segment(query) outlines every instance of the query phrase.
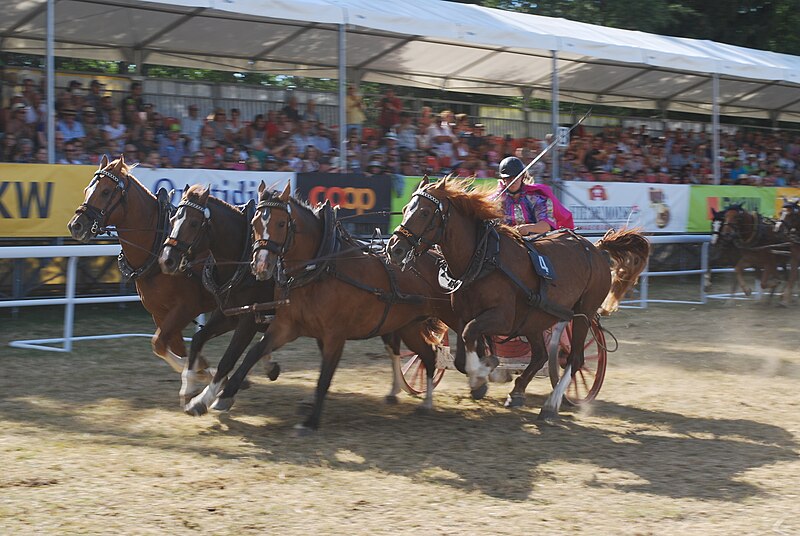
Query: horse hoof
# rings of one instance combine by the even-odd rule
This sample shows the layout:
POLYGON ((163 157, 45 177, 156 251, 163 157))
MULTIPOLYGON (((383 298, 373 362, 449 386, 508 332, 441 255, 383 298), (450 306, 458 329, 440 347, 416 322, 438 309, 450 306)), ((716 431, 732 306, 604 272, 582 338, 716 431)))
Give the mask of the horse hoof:
POLYGON ((518 408, 524 406, 525 402, 524 395, 508 395, 508 396, 504 404, 505 408, 518 408))
POLYGON ((386 395, 385 398, 385 403, 389 405, 394 405, 398 404, 398 397, 395 395, 386 395))
POLYGON ((315 430, 309 427, 304 424, 297 424, 294 428, 294 437, 305 437, 309 436, 313 434, 315 430))
POLYGON ((267 373, 267 376, 270 381, 273 381, 277 380, 280 374, 281 370, 280 365, 277 363, 273 363, 272 366, 267 373))
POLYGON ((488 383, 484 383, 480 387, 471 390, 471 395, 474 400, 479 400, 483 399, 486 395, 488 391, 488 383))
POLYGON ((433 412, 432 411, 432 407, 425 406, 424 404, 420 404, 415 407, 414 412, 415 414, 422 415, 428 415, 433 412))
POLYGON ((252 383, 248 379, 244 379, 241 383, 239 389, 240 390, 244 390, 248 389, 252 387, 252 383))
POLYGON ((199 402, 194 404, 187 404, 184 408, 184 412, 188 415, 196 417, 201 416, 206 414, 208 410, 207 406, 203 402, 199 402))
POLYGON ((220 398, 216 399, 214 403, 211 405, 211 409, 222 412, 230 410, 234 403, 234 397, 228 398, 220 398))
POLYGON ((557 412, 551 409, 543 408, 538 416, 537 420, 542 421, 553 421, 558 420, 559 416, 557 412))

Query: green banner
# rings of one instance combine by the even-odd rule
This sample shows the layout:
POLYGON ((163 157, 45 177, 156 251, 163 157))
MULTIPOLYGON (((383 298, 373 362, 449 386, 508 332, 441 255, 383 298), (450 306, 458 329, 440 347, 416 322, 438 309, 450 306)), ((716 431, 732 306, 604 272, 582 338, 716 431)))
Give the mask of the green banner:
POLYGON ((773 188, 750 186, 728 186, 696 185, 691 187, 690 196, 690 206, 687 232, 710 233, 711 209, 721 210, 729 205, 741 203, 746 210, 757 211, 765 216, 774 217, 775 212, 777 189, 773 188))
MULTIPOLYGON (((400 214, 403 208, 410 200, 413 193, 422 179, 422 177, 403 177, 404 185, 402 196, 393 195, 391 207, 391 212, 398 212, 390 216, 390 233, 402 222, 402 214, 400 214)), ((497 179, 474 179, 474 185, 480 186, 495 187, 497 179)))

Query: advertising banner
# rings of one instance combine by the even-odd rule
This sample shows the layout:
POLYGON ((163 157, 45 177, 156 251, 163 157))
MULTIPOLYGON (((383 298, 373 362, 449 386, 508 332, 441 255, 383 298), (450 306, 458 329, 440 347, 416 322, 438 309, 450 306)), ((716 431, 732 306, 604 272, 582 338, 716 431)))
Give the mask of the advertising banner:
POLYGON ((750 186, 734 186, 698 185, 691 188, 688 232, 710 233, 711 209, 721 210, 730 205, 741 203, 746 210, 759 212, 765 216, 772 217, 776 215, 776 198, 779 188, 773 188, 750 186))
MULTIPOLYGON (((391 233, 402 221, 402 214, 400 214, 403 208, 410 200, 411 196, 422 179, 422 177, 403 177, 404 188, 401 196, 393 196, 391 202, 391 209, 392 213, 389 224, 389 232, 391 233)), ((474 179, 474 186, 492 189, 496 187, 497 179, 474 179)))
POLYGON ((251 199, 258 199, 258 187, 262 179, 269 188, 283 190, 288 180, 293 182, 295 174, 291 172, 269 172, 222 170, 184 169, 170 169, 166 168, 158 169, 136 168, 134 172, 135 177, 153 193, 157 192, 160 188, 164 188, 168 191, 175 190, 172 200, 174 204, 178 202, 186 185, 201 184, 210 185, 212 195, 234 205, 244 204, 251 199))
POLYGON ((637 183, 615 183, 565 182, 560 197, 565 205, 572 213, 576 227, 581 231, 605 231, 611 228, 632 227, 641 227, 645 232, 658 233, 677 233, 686 232, 688 216, 689 185, 680 185, 637 183))
MULTIPOLYGON (((6 238, 19 237, 68 237, 67 223, 84 199, 84 189, 92 179, 96 166, 17 164, 0 164, 0 237, 6 238)), ((211 185, 213 195, 233 204, 242 204, 253 198, 257 198, 257 188, 262 179, 269 186, 282 189, 288 181, 293 181, 295 173, 178 169, 158 169, 134 168, 133 175, 152 192, 156 192, 159 188, 174 189, 173 203, 178 203, 184 186, 198 183, 211 185)))
POLYGON ((375 227, 380 228, 382 233, 386 233, 389 220, 388 214, 391 204, 391 177, 387 176, 366 177, 358 175, 331 173, 301 173, 296 175, 296 192, 299 197, 308 201, 312 206, 327 201, 333 206, 339 206, 338 217, 348 224, 353 224, 353 230, 358 233, 370 234, 375 227))
POLYGON ((85 188, 91 179, 96 168, 92 166, 70 166, 27 164, 0 164, 0 237, 69 237, 67 225, 75 210, 83 201, 85 188))

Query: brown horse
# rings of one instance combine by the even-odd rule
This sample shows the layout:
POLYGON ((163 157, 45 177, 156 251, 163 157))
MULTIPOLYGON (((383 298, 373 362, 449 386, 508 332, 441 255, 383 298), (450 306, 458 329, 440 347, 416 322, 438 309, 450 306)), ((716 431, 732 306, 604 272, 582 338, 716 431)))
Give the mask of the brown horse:
MULTIPOLYGON (((249 266, 252 234, 249 223, 254 207, 253 201, 240 209, 210 195, 210 190, 199 185, 185 188, 182 198, 172 219, 170 235, 166 238, 159 260, 162 273, 183 277, 182 266, 203 265, 202 278, 203 285, 215 298, 220 310, 231 309, 256 303, 271 302, 274 292, 274 284, 272 280, 257 282, 250 272, 249 266)), ((263 318, 252 313, 227 317, 226 328, 236 328, 221 361, 235 363, 258 330, 265 331, 267 323, 258 321, 263 318)), ((181 393, 197 394, 196 355, 191 354, 183 371, 181 393)), ((263 361, 268 377, 272 380, 277 379, 280 369, 277 363, 270 363, 268 357, 263 361)), ((187 413, 195 416, 206 412, 206 407, 188 402, 184 408, 187 413)), ((217 369, 214 381, 221 382, 225 380, 217 369)))
MULTIPOLYGON (((781 261, 780 257, 771 250, 781 242, 781 238, 775 231, 775 222, 764 218, 758 213, 745 210, 741 204, 735 204, 727 207, 722 212, 721 218, 715 214, 717 220, 721 219, 718 235, 720 245, 737 249, 740 256, 734 267, 735 277, 732 288, 731 295, 736 291, 737 282, 747 296, 752 295, 752 290, 745 280, 743 271, 747 268, 752 267, 759 271, 763 270, 760 277, 761 288, 768 291, 771 299, 780 283, 777 267, 781 261)), ((712 233, 712 244, 716 241, 712 233)))
MULTIPOLYGON (((371 338, 376 335, 397 332, 407 347, 420 356, 426 367, 428 389, 421 408, 432 408, 433 376, 444 327, 435 317, 448 321, 449 300, 435 300, 435 278, 426 278, 417 272, 399 272, 378 255, 364 251, 342 231, 331 208, 326 204, 314 211, 307 205, 291 197, 288 183, 283 193, 269 192, 262 182, 259 191, 259 206, 252 223, 255 240, 252 267, 257 278, 276 277, 276 298, 288 298, 289 304, 279 308, 262 341, 250 349, 242 364, 232 376, 212 408, 225 410, 231 406, 240 383, 262 352, 269 352, 301 336, 315 337, 322 356, 322 364, 312 410, 305 422, 297 427, 300 433, 318 429, 323 403, 347 340, 371 338)), ((220 386, 213 381, 206 389, 212 398, 220 386)))
POLYGON ((798 278, 798 273, 800 270, 800 199, 796 199, 792 201, 785 200, 778 220, 775 226, 775 230, 781 237, 786 239, 790 244, 790 267, 786 287, 783 293, 781 304, 785 306, 790 305, 794 286, 798 278))
MULTIPOLYGON (((135 280, 137 291, 145 308, 152 316, 157 328, 152 340, 153 351, 179 373, 184 370, 186 350, 181 331, 197 316, 217 308, 215 298, 203 288, 198 272, 186 272, 180 277, 171 277, 162 273, 157 267, 157 258, 168 230, 170 213, 168 199, 156 197, 131 174, 131 170, 122 157, 110 162, 104 155, 97 170, 85 191, 85 199, 68 224, 72 237, 86 243, 108 226, 115 226, 122 249, 119 261, 123 275, 135 280)), ((228 320, 221 312, 215 311, 209 318, 205 326, 192 337, 191 352, 198 356, 204 344, 211 338, 232 329, 228 320)), ((199 356, 198 372, 202 379, 210 378, 205 359, 199 356)))
POLYGON ((404 209, 403 219, 386 246, 391 261, 404 266, 432 246, 439 245, 452 274, 462 283, 452 297, 452 306, 465 326, 462 334, 466 348, 466 369, 473 396, 484 396, 488 374, 496 364, 496 358, 478 359, 476 343, 484 337, 494 335, 514 336, 523 334, 530 343, 532 359, 525 371, 518 377, 506 404, 512 406, 523 405, 525 387, 548 359, 542 332, 560 320, 573 319, 573 335, 570 354, 564 374, 540 413, 540 419, 555 416, 572 375, 582 368, 584 344, 590 321, 601 307, 607 314, 617 309, 619 301, 634 284, 645 267, 649 254, 649 243, 638 231, 628 230, 607 233, 597 246, 570 231, 549 233, 532 241, 523 239, 515 229, 498 222, 504 215, 489 191, 469 190, 471 182, 447 178, 431 184, 425 178, 404 209), (607 259, 602 252, 607 252, 611 258, 611 271, 607 259))

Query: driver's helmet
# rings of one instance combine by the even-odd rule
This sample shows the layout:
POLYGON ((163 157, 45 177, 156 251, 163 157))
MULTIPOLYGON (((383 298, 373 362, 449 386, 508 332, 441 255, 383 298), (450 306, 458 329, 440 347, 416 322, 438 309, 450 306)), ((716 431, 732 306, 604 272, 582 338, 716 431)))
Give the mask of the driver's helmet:
POLYGON ((498 168, 499 176, 506 181, 510 179, 512 180, 523 172, 525 167, 522 161, 518 157, 507 157, 501 161, 498 168))

